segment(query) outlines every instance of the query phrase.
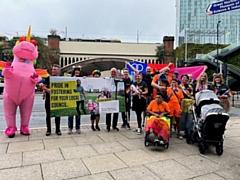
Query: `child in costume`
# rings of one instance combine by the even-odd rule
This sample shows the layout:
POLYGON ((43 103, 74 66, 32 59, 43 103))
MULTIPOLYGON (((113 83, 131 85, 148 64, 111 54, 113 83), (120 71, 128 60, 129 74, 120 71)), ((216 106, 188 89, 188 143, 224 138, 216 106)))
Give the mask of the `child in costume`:
POLYGON ((20 129, 20 133, 24 135, 30 135, 29 127, 29 123, 33 105, 34 101, 35 89, 36 84, 41 81, 41 77, 36 74, 34 67, 34 61, 38 56, 38 52, 36 48, 36 41, 34 40, 30 41, 30 27, 29 29, 27 38, 21 37, 19 43, 14 46, 13 51, 14 56, 13 63, 9 62, 6 63, 2 73, 5 78, 5 86, 3 95, 4 111, 7 127, 5 131, 5 135, 11 138, 15 136, 15 132, 17 131, 16 122, 16 112, 18 105, 20 108, 20 122, 21 126, 20 129))
POLYGON ((93 102, 90 98, 90 101, 89 99, 87 105, 89 113, 92 114, 96 114, 98 110, 98 106, 96 102, 93 102))

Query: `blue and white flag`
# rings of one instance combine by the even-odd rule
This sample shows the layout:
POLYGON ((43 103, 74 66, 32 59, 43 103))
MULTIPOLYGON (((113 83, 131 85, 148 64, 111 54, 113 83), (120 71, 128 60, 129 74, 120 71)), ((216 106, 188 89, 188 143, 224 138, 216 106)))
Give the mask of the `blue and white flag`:
MULTIPOLYGON (((138 62, 134 61, 130 61, 132 62, 129 62, 135 69, 144 74, 146 73, 146 69, 148 64, 146 63, 138 62)), ((129 71, 129 75, 133 77, 134 77, 135 72, 128 66, 130 65, 125 66, 127 67, 129 71)))

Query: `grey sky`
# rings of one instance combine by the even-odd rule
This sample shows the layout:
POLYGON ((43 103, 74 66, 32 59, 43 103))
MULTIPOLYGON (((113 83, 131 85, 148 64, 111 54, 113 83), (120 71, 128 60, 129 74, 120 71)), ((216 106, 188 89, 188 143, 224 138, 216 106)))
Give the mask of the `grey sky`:
POLYGON ((8 36, 10 38, 15 35, 25 35, 30 24, 32 27, 32 34, 46 38, 49 33, 50 29, 56 29, 59 35, 63 38, 65 29, 67 26, 67 37, 76 38, 89 38, 93 39, 98 38, 119 38, 123 42, 137 42, 137 30, 139 30, 139 42, 145 42, 158 43, 162 42, 163 36, 168 35, 175 36, 175 21, 176 17, 175 0, 1 0, 0 27, 0 34, 8 36))

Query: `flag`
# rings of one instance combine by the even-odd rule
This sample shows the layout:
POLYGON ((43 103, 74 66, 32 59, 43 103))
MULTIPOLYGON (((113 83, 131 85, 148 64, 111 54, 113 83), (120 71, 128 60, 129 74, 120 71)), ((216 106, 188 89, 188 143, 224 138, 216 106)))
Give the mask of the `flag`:
POLYGON ((49 76, 49 72, 48 74, 47 70, 43 69, 36 69, 35 72, 36 70, 36 74, 37 74, 43 78, 47 78, 49 76))
MULTIPOLYGON (((132 61, 128 63, 132 66, 138 71, 145 74, 147 65, 147 63, 145 63, 134 61, 132 61)), ((134 77, 135 72, 131 69, 129 65, 125 66, 127 67, 129 71, 129 75, 134 77)))
POLYGON ((226 95, 229 97, 231 97, 233 94, 231 89, 229 89, 223 94, 226 95))
POLYGON ((0 61, 0 70, 4 70, 3 69, 5 65, 5 62, 4 61, 0 61))
POLYGON ((127 88, 126 89, 126 93, 128 98, 130 98, 131 94, 130 87, 129 87, 127 88))
POLYGON ((190 67, 185 67, 170 69, 170 73, 174 73, 172 72, 177 71, 179 72, 178 80, 182 80, 180 79, 183 74, 192 74, 193 76, 194 81, 196 79, 206 70, 206 66, 192 66, 190 67))
POLYGON ((217 88, 216 89, 215 87, 214 92, 217 96, 218 90, 217 92, 217 88))
POLYGON ((170 132, 170 119, 168 117, 164 116, 160 118, 154 117, 156 116, 151 116, 147 119, 146 124, 145 132, 148 132, 151 128, 153 131, 153 132, 164 138, 164 141, 165 139, 168 143, 168 139, 170 132))

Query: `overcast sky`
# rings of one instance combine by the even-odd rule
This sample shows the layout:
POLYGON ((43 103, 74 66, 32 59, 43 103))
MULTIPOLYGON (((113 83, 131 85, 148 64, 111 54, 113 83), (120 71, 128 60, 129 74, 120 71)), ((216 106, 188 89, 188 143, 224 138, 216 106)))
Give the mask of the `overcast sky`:
POLYGON ((56 29, 58 34, 63 38, 65 35, 65 30, 67 26, 67 38, 89 38, 93 39, 100 38, 105 38, 110 39, 119 38, 123 42, 137 42, 137 32, 139 32, 139 42, 161 43, 164 35, 175 36, 175 23, 176 17, 175 0, 1 0, 0 21, 0 34, 8 36, 10 39, 16 35, 26 35, 29 24, 32 26, 32 34, 42 37, 46 37, 49 33, 50 29, 56 29))

